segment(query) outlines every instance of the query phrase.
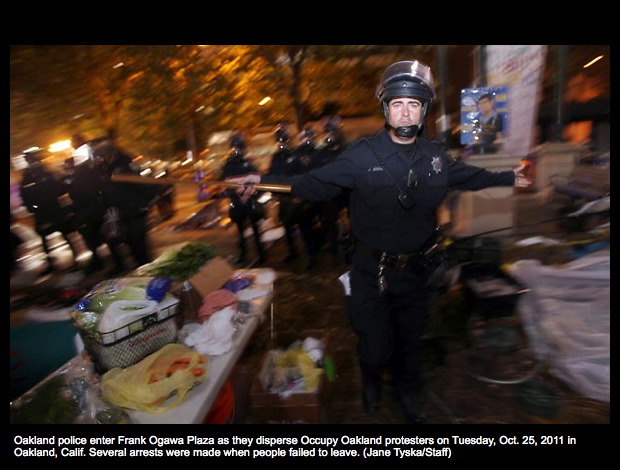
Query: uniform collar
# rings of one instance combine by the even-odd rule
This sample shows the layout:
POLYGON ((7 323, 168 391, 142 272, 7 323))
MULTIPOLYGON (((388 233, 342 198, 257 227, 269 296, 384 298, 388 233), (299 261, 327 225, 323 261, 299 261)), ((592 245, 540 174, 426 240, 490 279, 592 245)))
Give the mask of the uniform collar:
MULTIPOLYGON (((385 156, 386 160, 393 157, 398 158, 398 149, 396 144, 392 141, 388 130, 383 130, 379 136, 379 145, 377 149, 380 153, 385 156)), ((418 148, 414 156, 412 163, 413 164, 417 162, 425 156, 425 140, 423 137, 417 136, 416 140, 416 144, 418 148)))

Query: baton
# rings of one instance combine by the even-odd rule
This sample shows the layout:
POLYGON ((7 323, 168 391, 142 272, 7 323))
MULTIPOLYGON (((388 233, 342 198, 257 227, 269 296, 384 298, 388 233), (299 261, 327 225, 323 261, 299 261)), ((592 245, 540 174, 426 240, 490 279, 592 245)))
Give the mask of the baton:
MULTIPOLYGON (((176 184, 204 184, 221 186, 231 188, 236 188, 246 185, 241 183, 237 183, 218 180, 203 180, 195 181, 191 179, 177 178, 161 178, 147 177, 131 174, 124 174, 120 173, 111 175, 111 180, 114 182, 167 185, 176 184)), ((252 186, 258 191, 268 191, 284 193, 291 193, 291 185, 283 184, 255 183, 245 183, 252 186)))

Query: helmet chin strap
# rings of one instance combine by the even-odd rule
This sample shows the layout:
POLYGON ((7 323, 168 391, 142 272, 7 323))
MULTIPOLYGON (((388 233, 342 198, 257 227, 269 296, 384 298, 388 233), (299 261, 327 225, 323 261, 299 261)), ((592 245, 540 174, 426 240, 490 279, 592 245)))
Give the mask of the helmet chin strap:
POLYGON ((387 123, 386 122, 385 127, 387 130, 394 129, 395 136, 402 138, 411 138, 416 136, 421 133, 423 129, 423 125, 418 125, 404 126, 394 127, 387 123))
POLYGON ((415 137, 421 129, 420 130, 420 126, 416 125, 413 125, 409 126, 401 126, 394 128, 396 136, 397 136, 401 138, 410 138, 415 137))

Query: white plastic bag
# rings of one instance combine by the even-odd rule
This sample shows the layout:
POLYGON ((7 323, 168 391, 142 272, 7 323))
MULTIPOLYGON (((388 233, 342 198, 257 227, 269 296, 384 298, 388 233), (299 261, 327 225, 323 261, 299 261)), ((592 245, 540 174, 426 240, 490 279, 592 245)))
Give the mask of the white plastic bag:
POLYGON ((145 300, 121 300, 112 302, 105 310, 100 320, 98 327, 98 331, 102 333, 110 332, 129 324, 139 319, 155 312, 158 306, 158 301, 143 299, 145 300))

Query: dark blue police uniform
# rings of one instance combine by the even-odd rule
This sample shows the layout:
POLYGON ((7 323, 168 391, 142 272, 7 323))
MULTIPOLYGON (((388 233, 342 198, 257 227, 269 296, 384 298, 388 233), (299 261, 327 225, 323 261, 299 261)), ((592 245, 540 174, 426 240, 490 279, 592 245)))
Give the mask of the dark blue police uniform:
MULTIPOLYGON (((264 214, 260 215, 254 209, 258 195, 253 196, 244 204, 236 191, 228 189, 225 194, 230 198, 229 213, 231 220, 237 225, 239 254, 236 262, 240 263, 244 262, 247 254, 247 246, 244 234, 246 223, 251 224, 253 236, 258 256, 258 262, 261 263, 265 261, 265 251, 260 236, 260 228, 258 223, 264 214)), ((229 177, 249 174, 258 172, 257 168, 246 158, 241 150, 233 152, 227 159, 221 171, 221 178, 224 179, 229 177)))
POLYGON ((420 136, 413 145, 399 145, 392 141, 387 130, 353 142, 334 161, 307 174, 290 177, 267 175, 261 179, 266 183, 288 183, 292 185, 292 194, 312 201, 329 200, 348 188, 350 226, 357 248, 352 258, 351 295, 348 299, 349 319, 359 339, 358 352, 361 369, 375 376, 387 363, 392 355, 394 360, 394 385, 397 396, 411 396, 419 382, 419 344, 427 314, 426 272, 419 262, 419 254, 431 240, 436 228, 436 210, 449 190, 478 190, 493 186, 513 186, 515 176, 513 170, 495 173, 454 160, 439 146, 420 136), (406 205, 398 199, 404 193, 407 197, 406 205), (385 282, 383 291, 379 286, 380 276, 385 282))
MULTIPOLYGON (((342 210, 346 208, 348 204, 348 192, 343 192, 342 194, 328 201, 317 203, 318 218, 320 222, 320 229, 317 241, 317 252, 321 248, 324 243, 328 243, 332 258, 335 264, 339 264, 341 227, 339 225, 342 210)), ((332 146, 327 144, 318 149, 310 162, 309 169, 311 171, 334 161, 343 150, 345 146, 337 145, 332 146)))
MULTIPOLYGON (((285 237, 288 249, 288 253, 285 258, 285 262, 291 261, 297 257, 297 250, 295 244, 295 228, 299 220, 302 209, 302 203, 294 198, 289 193, 280 193, 276 196, 279 202, 279 211, 278 215, 285 229, 285 237)), ((302 173, 299 169, 300 162, 293 153, 291 149, 287 147, 280 147, 273 155, 269 170, 269 174, 289 176, 302 173)))

